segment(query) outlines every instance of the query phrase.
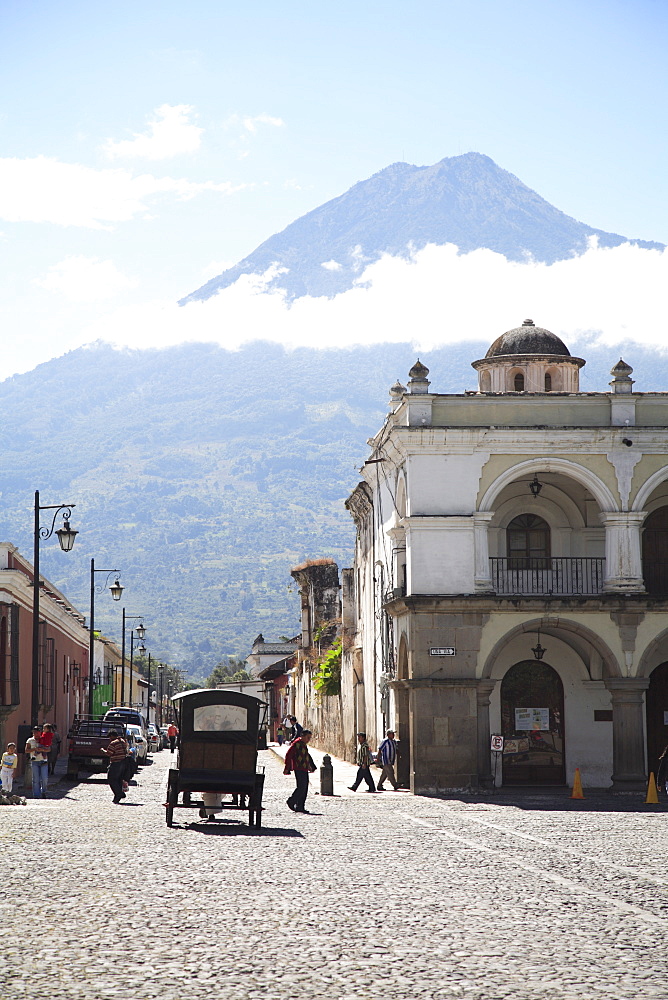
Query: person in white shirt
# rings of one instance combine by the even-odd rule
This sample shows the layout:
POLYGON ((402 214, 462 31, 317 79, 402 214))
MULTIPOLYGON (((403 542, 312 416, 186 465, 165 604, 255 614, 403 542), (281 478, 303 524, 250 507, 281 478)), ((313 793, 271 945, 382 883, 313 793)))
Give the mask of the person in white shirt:
POLYGON ((26 743, 25 752, 30 755, 30 759, 32 771, 33 798, 46 798, 48 783, 48 756, 49 748, 41 744, 41 726, 33 727, 33 735, 26 743))
POLYGON ((9 742, 6 750, 2 755, 0 767, 0 783, 2 788, 2 792, 6 794, 11 794, 13 787, 13 781, 18 764, 18 756, 15 743, 9 742))

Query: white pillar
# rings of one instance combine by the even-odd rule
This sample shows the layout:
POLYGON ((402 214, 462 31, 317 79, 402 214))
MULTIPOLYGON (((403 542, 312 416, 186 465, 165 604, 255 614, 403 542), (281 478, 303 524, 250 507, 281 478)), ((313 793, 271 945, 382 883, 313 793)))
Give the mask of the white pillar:
POLYGON ((604 592, 645 592, 641 552, 641 528, 648 512, 635 511, 633 512, 601 512, 600 518, 605 527, 605 545, 606 563, 604 592))
POLYGON ((488 525, 494 516, 493 512, 482 511, 473 513, 475 558, 474 581, 475 592, 492 592, 493 588, 492 583, 490 566, 488 532, 488 525))

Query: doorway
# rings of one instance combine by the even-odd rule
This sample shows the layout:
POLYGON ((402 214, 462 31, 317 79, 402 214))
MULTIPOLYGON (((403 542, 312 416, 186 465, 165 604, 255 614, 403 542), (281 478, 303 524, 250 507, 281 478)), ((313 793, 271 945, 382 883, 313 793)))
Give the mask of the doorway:
POLYGON ((650 514, 645 521, 642 539, 643 574, 646 591, 650 594, 661 595, 668 593, 668 506, 662 506, 650 514))
POLYGON ((516 664, 506 673, 501 685, 501 716, 504 741, 503 764, 503 785, 565 785, 564 724, 564 699, 563 684, 557 672, 547 664, 534 660, 526 660, 516 664))
POLYGON ((668 743, 668 662, 664 662, 655 668, 650 677, 649 687, 646 694, 647 767, 648 771, 652 772, 656 775, 659 757, 668 743))

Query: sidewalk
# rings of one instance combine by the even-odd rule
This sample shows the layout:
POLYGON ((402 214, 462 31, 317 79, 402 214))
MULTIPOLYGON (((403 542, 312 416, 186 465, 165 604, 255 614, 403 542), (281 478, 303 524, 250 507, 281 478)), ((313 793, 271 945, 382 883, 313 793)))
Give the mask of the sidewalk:
MULTIPOLYGON (((333 769, 334 787, 334 795, 338 797, 351 797, 357 794, 361 794, 367 789, 364 781, 360 786, 357 793, 350 791, 349 787, 354 783, 357 773, 357 766, 330 754, 333 769)), ((320 781, 320 768, 326 752, 318 749, 309 744, 309 752, 318 770, 311 775, 312 788, 314 792, 319 793, 320 781)), ((267 748, 283 761, 290 743, 280 746, 276 743, 269 743, 267 748)), ((373 766, 370 771, 376 785, 381 774, 380 769, 373 766)), ((385 786, 392 792, 391 786, 385 786)))

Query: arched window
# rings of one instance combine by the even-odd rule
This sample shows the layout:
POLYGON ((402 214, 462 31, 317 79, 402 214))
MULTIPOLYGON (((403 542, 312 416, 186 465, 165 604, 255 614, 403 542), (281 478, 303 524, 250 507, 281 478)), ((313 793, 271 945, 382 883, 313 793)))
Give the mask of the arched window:
POLYGON ((519 372, 514 377, 514 391, 519 392, 524 392, 524 377, 523 373, 519 372))
POLYGON ((548 563, 550 556, 550 529, 548 524, 541 518, 536 515, 526 513, 514 518, 507 527, 506 535, 507 541, 507 554, 509 561, 509 568, 518 569, 544 569, 549 568, 548 563))
POLYGON ((552 378, 550 373, 546 373, 544 378, 545 386, 545 392, 552 392, 552 378))

